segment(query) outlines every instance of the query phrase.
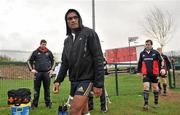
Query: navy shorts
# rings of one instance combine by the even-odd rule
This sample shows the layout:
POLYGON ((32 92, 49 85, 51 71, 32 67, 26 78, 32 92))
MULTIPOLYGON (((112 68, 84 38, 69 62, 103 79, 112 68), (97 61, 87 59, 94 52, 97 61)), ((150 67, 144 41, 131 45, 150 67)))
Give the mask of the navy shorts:
POLYGON ((79 81, 77 82, 71 82, 71 87, 70 94, 73 98, 74 96, 74 95, 89 96, 93 86, 93 83, 90 81, 79 81))
POLYGON ((145 75, 143 78, 143 84, 145 82, 158 83, 159 77, 156 75, 145 75))

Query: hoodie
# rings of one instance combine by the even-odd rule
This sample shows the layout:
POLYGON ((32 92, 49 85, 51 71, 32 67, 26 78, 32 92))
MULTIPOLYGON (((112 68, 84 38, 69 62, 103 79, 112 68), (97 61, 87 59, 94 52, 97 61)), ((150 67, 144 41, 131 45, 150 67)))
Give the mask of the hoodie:
POLYGON ((56 80, 54 81, 57 82, 62 82, 64 79, 68 70, 69 70, 69 80, 72 82, 88 80, 88 81, 92 81, 94 86, 100 88, 104 87, 104 66, 103 62, 104 60, 98 35, 97 35, 95 31, 87 27, 83 26, 81 17, 79 13, 75 10, 73 9, 69 9, 71 10, 68 10, 65 16, 66 25, 67 31, 66 36, 67 34, 67 37, 64 42, 64 46, 61 61, 62 59, 61 67, 56 80), (79 26, 80 27, 75 30, 75 39, 73 42, 73 36, 71 32, 71 30, 68 26, 67 21, 67 14, 71 12, 75 12, 78 16, 79 22, 79 26))

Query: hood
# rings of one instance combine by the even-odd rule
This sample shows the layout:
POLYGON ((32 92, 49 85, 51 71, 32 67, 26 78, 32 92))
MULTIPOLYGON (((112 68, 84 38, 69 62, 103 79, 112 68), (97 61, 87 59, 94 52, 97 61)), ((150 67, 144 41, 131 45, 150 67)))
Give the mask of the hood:
POLYGON ((66 12, 65 16, 66 28, 66 35, 71 35, 71 30, 68 26, 67 21, 67 16, 70 12, 74 12, 78 15, 79 19, 79 28, 76 30, 82 29, 83 28, 82 19, 78 11, 74 9, 70 9, 66 12))

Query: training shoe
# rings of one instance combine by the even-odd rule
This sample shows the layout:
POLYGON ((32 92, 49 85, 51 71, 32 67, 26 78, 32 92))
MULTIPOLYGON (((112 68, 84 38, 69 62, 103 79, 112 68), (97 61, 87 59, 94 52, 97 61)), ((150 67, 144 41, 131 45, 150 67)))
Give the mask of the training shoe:
POLYGON ((106 110, 101 110, 102 113, 106 113, 108 111, 106 110))
POLYGON ((82 115, 91 115, 89 111, 88 113, 82 113, 82 115))
POLYGON ((38 107, 33 104, 31 106, 31 110, 33 110, 38 107))
POLYGON ((160 95, 162 90, 160 89, 159 89, 159 93, 160 95))
POLYGON ((93 107, 89 107, 89 111, 93 111, 94 110, 93 107))
POLYGON ((158 104, 154 104, 154 108, 158 108, 158 104))
POLYGON ((147 105, 144 105, 143 109, 145 110, 149 110, 149 105, 145 104, 147 105))
POLYGON ((101 111, 101 112, 106 113, 108 110, 106 108, 102 108, 101 111))
POLYGON ((167 96, 167 94, 165 90, 163 93, 163 96, 167 96))
POLYGON ((52 107, 52 103, 49 104, 45 106, 48 108, 51 109, 52 107))
POLYGON ((167 96, 167 93, 163 93, 163 96, 167 96))

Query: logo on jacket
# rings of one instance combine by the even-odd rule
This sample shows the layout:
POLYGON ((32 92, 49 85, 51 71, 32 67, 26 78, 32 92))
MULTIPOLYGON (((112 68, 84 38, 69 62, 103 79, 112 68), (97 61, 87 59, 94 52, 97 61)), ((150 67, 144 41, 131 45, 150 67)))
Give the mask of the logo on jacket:
POLYGON ((50 54, 48 52, 44 54, 47 56, 50 54))
POLYGON ((77 91, 82 92, 84 92, 84 90, 82 86, 81 87, 77 89, 77 91))
POLYGON ((38 52, 38 56, 39 55, 42 53, 38 52))
POLYGON ((153 58, 144 58, 144 60, 151 60, 152 62, 153 58))
POLYGON ((79 40, 82 40, 82 38, 79 38, 79 40))
POLYGON ((152 54, 152 56, 155 56, 157 54, 152 54))

